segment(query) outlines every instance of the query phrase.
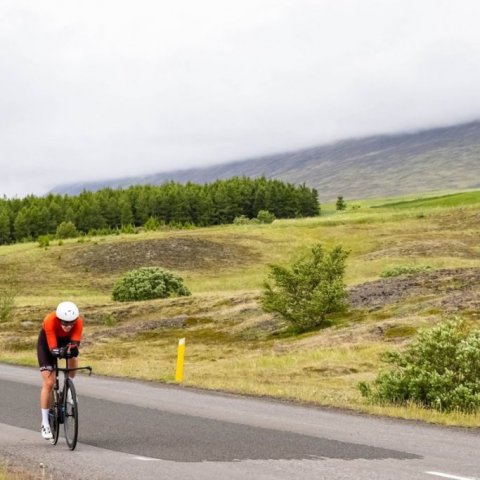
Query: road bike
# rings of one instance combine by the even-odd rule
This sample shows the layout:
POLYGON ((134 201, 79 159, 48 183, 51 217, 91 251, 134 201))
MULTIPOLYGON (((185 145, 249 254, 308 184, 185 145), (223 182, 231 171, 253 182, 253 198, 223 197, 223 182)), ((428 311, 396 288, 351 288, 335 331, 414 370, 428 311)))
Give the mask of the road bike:
POLYGON ((52 445, 56 445, 58 441, 60 428, 60 424, 64 424, 65 439, 70 450, 74 450, 76 446, 78 438, 78 402, 75 387, 73 382, 68 376, 69 372, 81 370, 87 370, 91 376, 92 370, 91 366, 72 368, 67 368, 67 362, 65 368, 59 368, 57 359, 55 359, 54 366, 54 370, 56 377, 49 414, 49 423, 53 437, 51 441, 52 445), (64 379, 62 387, 60 389, 59 372, 63 372, 64 379))

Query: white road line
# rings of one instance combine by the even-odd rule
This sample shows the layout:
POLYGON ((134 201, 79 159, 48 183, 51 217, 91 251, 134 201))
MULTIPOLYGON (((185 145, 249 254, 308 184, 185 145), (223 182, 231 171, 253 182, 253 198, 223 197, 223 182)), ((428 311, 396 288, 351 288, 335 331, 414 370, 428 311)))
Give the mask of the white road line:
POLYGON ((136 456, 135 455, 134 459, 142 461, 159 461, 159 459, 154 458, 150 457, 136 456))
POLYGON ((440 472, 428 471, 424 473, 426 473, 430 475, 432 475, 455 480, 479 480, 473 477, 467 477, 452 475, 440 472))

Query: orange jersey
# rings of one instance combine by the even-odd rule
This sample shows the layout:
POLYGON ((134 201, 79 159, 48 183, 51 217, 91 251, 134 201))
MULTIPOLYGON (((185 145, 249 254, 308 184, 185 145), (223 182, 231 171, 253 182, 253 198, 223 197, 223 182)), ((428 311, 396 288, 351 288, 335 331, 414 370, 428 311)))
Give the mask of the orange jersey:
POLYGON ((73 341, 77 342, 81 341, 83 326, 83 317, 78 317, 73 326, 69 332, 65 332, 62 328, 60 321, 56 316, 56 312, 54 311, 46 316, 43 321, 42 326, 47 338, 48 346, 50 350, 58 347, 57 338, 69 338, 73 341))

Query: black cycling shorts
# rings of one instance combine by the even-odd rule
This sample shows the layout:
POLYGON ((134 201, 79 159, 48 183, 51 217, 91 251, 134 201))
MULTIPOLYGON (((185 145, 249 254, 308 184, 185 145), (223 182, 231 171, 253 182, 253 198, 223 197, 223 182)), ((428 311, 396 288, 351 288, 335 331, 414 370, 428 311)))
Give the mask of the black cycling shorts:
MULTIPOLYGON (((42 329, 39 335, 37 345, 37 351, 38 363, 41 371, 53 371, 54 359, 51 353, 49 348, 45 331, 42 329)), ((57 347, 63 347, 69 344, 71 341, 70 337, 61 337, 57 339, 57 347)))

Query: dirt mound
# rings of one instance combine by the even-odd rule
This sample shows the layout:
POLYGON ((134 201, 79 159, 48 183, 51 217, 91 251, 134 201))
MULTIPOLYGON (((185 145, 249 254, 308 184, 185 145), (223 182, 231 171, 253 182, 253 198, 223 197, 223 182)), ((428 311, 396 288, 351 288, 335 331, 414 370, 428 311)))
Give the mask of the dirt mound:
POLYGON ((99 244, 84 246, 70 253, 67 260, 71 267, 87 269, 92 272, 105 273, 122 272, 145 266, 156 266, 174 270, 208 270, 227 267, 233 267, 258 260, 258 254, 245 247, 233 244, 225 244, 197 238, 184 238, 175 238, 128 241, 115 243, 99 244))
POLYGON ((443 229, 462 231, 466 231, 470 229, 477 228, 476 226, 480 225, 480 213, 477 206, 474 208, 455 208, 445 212, 443 212, 437 216, 438 225, 443 229))
POLYGON ((431 297, 430 305, 438 306, 447 311, 472 310, 480 310, 480 268, 467 268, 465 269, 446 269, 410 276, 403 276, 368 282, 354 287, 349 290, 349 303, 354 308, 366 308, 370 310, 375 310, 411 297, 431 297))

